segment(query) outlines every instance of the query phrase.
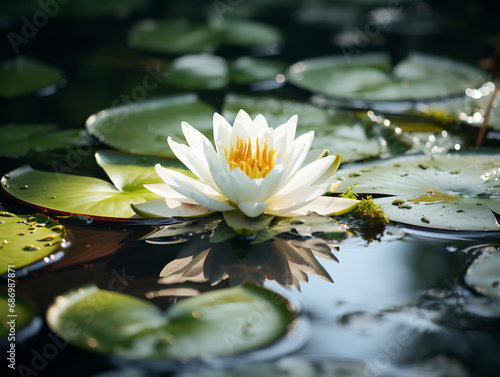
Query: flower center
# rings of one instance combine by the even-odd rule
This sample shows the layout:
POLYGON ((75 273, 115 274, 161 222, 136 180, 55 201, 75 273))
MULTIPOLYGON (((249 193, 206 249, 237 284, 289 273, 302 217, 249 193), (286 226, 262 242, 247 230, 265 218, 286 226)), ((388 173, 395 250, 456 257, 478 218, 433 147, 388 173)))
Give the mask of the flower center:
POLYGON ((238 168, 243 171, 246 175, 252 179, 257 178, 264 178, 274 166, 278 154, 275 149, 268 150, 269 146, 267 141, 265 141, 263 149, 260 148, 259 141, 257 137, 255 152, 252 151, 252 145, 250 137, 248 138, 248 142, 237 137, 236 147, 230 144, 231 149, 229 155, 225 148, 223 147, 224 152, 231 171, 236 168, 238 168))

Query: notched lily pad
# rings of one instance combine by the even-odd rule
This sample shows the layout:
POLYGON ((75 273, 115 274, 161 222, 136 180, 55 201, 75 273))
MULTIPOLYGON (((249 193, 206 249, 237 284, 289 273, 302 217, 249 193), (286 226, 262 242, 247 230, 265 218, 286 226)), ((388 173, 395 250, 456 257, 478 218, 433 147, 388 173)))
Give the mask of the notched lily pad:
POLYGON ((500 300, 500 251, 498 247, 491 246, 483 248, 483 253, 475 260, 468 269, 464 278, 466 284, 481 294, 495 298, 500 300))
POLYGON ((136 360, 178 360, 183 361, 228 357, 265 346, 275 341, 287 332, 287 326, 294 320, 294 314, 288 310, 286 301, 272 292, 250 285, 240 287, 218 290, 183 300, 171 307, 165 312, 150 302, 121 293, 102 290, 94 286, 84 287, 58 297, 47 312, 47 321, 53 331, 74 345, 88 351, 109 355, 114 355, 136 360))
POLYGON ((118 220, 138 217, 132 209, 130 204, 137 204, 160 198, 142 186, 147 183, 151 184, 163 182, 156 173, 154 166, 157 163, 176 169, 186 174, 190 174, 187 170, 183 169, 180 162, 174 160, 124 154, 110 151, 101 151, 96 154, 97 163, 106 173, 111 181, 84 176, 62 173, 63 169, 58 166, 53 167, 60 169, 52 172, 32 169, 29 165, 25 165, 9 173, 2 178, 2 187, 8 194, 21 201, 33 206, 64 214, 77 214, 99 219, 118 220))
POLYGON ((52 254, 62 249, 61 243, 64 239, 65 235, 65 228, 50 218, 40 214, 32 215, 17 215, 3 211, 0 214, 0 274, 16 269, 30 265, 43 259, 47 258, 46 262, 50 262, 52 254))
POLYGON ((37 152, 49 151, 68 147, 81 146, 89 144, 85 131, 79 130, 59 130, 58 126, 54 124, 8 124, 10 125, 0 126, 0 132, 2 135, 2 144, 0 150, 0 156, 9 157, 17 157, 26 156, 30 151, 37 152))
POLYGON ((154 155, 170 157, 175 157, 168 144, 167 140, 169 135, 176 141, 185 143, 181 128, 181 122, 187 120, 200 131, 208 135, 212 132, 212 122, 214 109, 200 100, 193 94, 183 95, 144 101, 103 110, 87 119, 87 129, 90 134, 99 138, 106 144, 116 149, 136 154, 154 155))
POLYGON ((341 154, 343 162, 372 157, 380 155, 385 149, 377 135, 373 134, 368 126, 355 116, 354 112, 340 111, 335 111, 318 107, 309 103, 268 97, 255 97, 231 94, 226 97, 223 109, 223 116, 230 121, 235 119, 237 113, 240 109, 244 109, 253 117, 259 114, 263 114, 271 127, 276 127, 285 122, 294 114, 298 115, 297 135, 303 134, 311 130, 315 130, 315 135, 311 149, 320 151, 327 149, 330 154, 341 154))
POLYGON ((350 166, 339 170, 337 175, 342 181, 336 191, 341 192, 355 184, 353 191, 359 194, 386 195, 385 197, 374 198, 374 202, 380 204, 389 220, 420 227, 444 230, 473 231, 500 231, 496 216, 500 213, 500 155, 495 153, 473 154, 456 154, 426 156, 420 155, 408 156, 350 166))
POLYGON ((351 104, 361 104, 364 108, 366 104, 358 101, 403 101, 426 100, 454 96, 463 95, 466 89, 480 84, 486 80, 485 74, 478 69, 455 61, 439 57, 414 53, 391 69, 389 56, 384 54, 368 54, 352 56, 331 56, 307 59, 296 63, 290 67, 290 82, 299 87, 334 98, 351 101, 351 104))
POLYGON ((20 97, 57 84, 63 77, 63 73, 57 68, 47 64, 23 56, 19 56, 13 59, 5 61, 0 64, 0 97, 10 99, 20 97))

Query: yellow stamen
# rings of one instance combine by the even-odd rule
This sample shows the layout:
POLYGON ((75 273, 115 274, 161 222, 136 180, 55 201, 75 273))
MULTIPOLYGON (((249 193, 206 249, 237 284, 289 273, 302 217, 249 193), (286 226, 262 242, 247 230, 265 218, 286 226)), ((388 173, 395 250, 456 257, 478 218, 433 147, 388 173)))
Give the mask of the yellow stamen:
POLYGON ((223 147, 224 152, 231 171, 235 168, 241 169, 246 175, 252 179, 257 178, 264 178, 274 166, 276 159, 279 155, 275 149, 268 150, 269 146, 266 140, 263 147, 261 150, 258 137, 256 141, 255 153, 252 153, 252 143, 250 137, 248 138, 248 142, 241 139, 237 136, 236 148, 230 143, 230 153, 223 147))

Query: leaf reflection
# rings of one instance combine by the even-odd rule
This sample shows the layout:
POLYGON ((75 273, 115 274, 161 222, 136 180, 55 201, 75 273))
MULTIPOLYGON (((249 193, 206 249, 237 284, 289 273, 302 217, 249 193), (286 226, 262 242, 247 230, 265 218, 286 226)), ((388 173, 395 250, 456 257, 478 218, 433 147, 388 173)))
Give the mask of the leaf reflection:
MULTIPOLYGON (((345 236, 345 232, 340 225, 330 218, 319 219, 319 215, 315 214, 303 217, 295 224, 285 220, 266 231, 266 234, 252 240, 232 236, 225 223, 215 220, 211 223, 204 223, 194 232, 195 227, 191 224, 184 229, 184 234, 205 233, 192 238, 173 260, 166 265, 160 273, 159 283, 168 285, 187 282, 208 283, 215 285, 227 279, 231 286, 238 286, 250 281, 262 287, 265 281, 273 281, 287 288, 294 287, 300 291, 300 281, 308 282, 308 275, 314 275, 333 283, 331 277, 318 260, 320 258, 339 262, 331 250, 338 250, 338 240, 345 236), (308 223, 315 224, 306 232, 308 223), (281 234, 271 236, 273 232, 281 234)), ((181 227, 176 227, 175 231, 171 228, 164 229, 148 236, 147 242, 158 244, 172 242, 171 238, 164 236, 181 236, 181 227)), ((162 292, 156 292, 158 296, 162 292)))

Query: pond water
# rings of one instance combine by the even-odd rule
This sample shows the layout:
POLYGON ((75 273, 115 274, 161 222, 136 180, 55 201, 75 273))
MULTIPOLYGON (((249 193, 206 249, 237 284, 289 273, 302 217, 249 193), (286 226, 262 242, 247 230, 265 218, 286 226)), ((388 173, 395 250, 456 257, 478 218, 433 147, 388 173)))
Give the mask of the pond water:
MULTIPOLYGON (((155 232, 172 223, 171 219, 151 219, 140 222, 96 220, 83 216, 62 216, 50 211, 49 215, 66 227, 65 247, 39 265, 16 270, 17 306, 24 298, 34 307, 35 317, 27 327, 18 330, 15 346, 16 372, 3 359, 1 369, 22 376, 158 376, 272 375, 347 376, 497 376, 500 369, 500 301, 491 294, 482 295, 465 283, 468 268, 479 255, 499 251, 499 232, 448 232, 390 222, 382 227, 379 233, 367 234, 350 214, 335 218, 349 230, 348 236, 317 234, 308 238, 294 230, 270 241, 252 246, 249 239, 232 239, 209 243, 214 228, 221 229, 217 217, 202 229, 198 225, 166 236, 155 232), (162 309, 175 307, 179 299, 243 284, 247 279, 287 298, 295 320, 286 326, 286 334, 270 344, 260 345, 254 350, 218 359, 162 361, 134 361, 117 355, 103 355, 84 347, 76 347, 52 332, 45 315, 55 298, 77 288, 93 284, 103 290, 119 292, 150 301, 162 309), (198 264, 176 264, 195 256, 198 264)), ((54 123, 63 129, 83 130, 88 117, 102 110, 154 98, 196 92, 199 98, 217 111, 231 113, 226 94, 259 98, 268 96, 305 103, 344 104, 321 96, 311 99, 310 87, 298 88, 285 81, 285 68, 303 59, 345 53, 344 37, 368 37, 364 44, 348 45, 364 52, 413 51, 444 56, 471 64, 492 54, 499 6, 471 1, 461 3, 434 1, 406 8, 423 12, 416 17, 439 24, 436 30, 426 27, 414 36, 389 28, 384 32, 365 28, 374 25, 372 9, 388 10, 389 5, 381 1, 344 3, 340 1, 289 2, 199 1, 187 4, 180 2, 131 1, 111 6, 111 11, 93 1, 86 9, 79 1, 65 9, 62 1, 57 3, 61 10, 13 49, 12 38, 3 40, 0 54, 4 60, 25 56, 56 66, 62 71, 65 78, 39 92, 0 98, 0 124, 54 123), (199 51, 182 50, 189 43, 169 29, 163 36, 172 50, 159 51, 154 38, 146 34, 148 48, 137 48, 141 38, 129 36, 132 27, 143 20, 166 18, 204 23, 210 13, 213 21, 250 18, 278 28, 278 36, 261 25, 254 37, 277 42, 266 48, 245 43, 245 30, 218 31, 213 39, 206 37, 213 31, 203 29, 204 44, 231 63, 242 55, 271 60, 248 70, 258 78, 256 82, 224 77, 212 59, 206 72, 194 63, 194 75, 183 72, 163 76, 158 73, 176 66, 171 63, 183 55, 199 51), (270 76, 258 76, 269 68, 270 76)), ((51 171, 56 161, 67 167, 71 174, 92 176, 109 180, 93 159, 96 150, 111 149, 105 134, 103 145, 95 138, 83 145, 70 140, 67 147, 36 151, 29 148, 19 157, 5 153, 0 159, 2 176, 27 163, 37 169, 51 171)), ((26 8, 1 5, 0 28, 22 36, 26 19, 41 9, 32 2, 22 1, 26 8)), ((1 209, 17 215, 31 214, 44 210, 21 204, 3 190, 0 194, 1 209)), ((459 136, 450 143, 467 150, 477 132, 463 126, 447 128, 459 136)), ((401 142, 381 156, 396 155, 403 144, 405 152, 423 150, 401 142)), ((498 153, 498 142, 491 138, 485 142, 491 153, 498 153)), ((313 128, 316 112, 301 108, 313 128)), ((369 158, 374 160, 380 146, 371 144, 369 158)), ((139 26, 147 31, 157 26, 147 24, 139 26)), ((2 339, 1 348, 9 350, 9 343, 2 339)), ((354 101, 346 102, 351 107, 360 105, 354 101)), ((7 273, 1 287, 7 286, 7 273)), ((449 127, 438 122, 435 127, 449 127)))

